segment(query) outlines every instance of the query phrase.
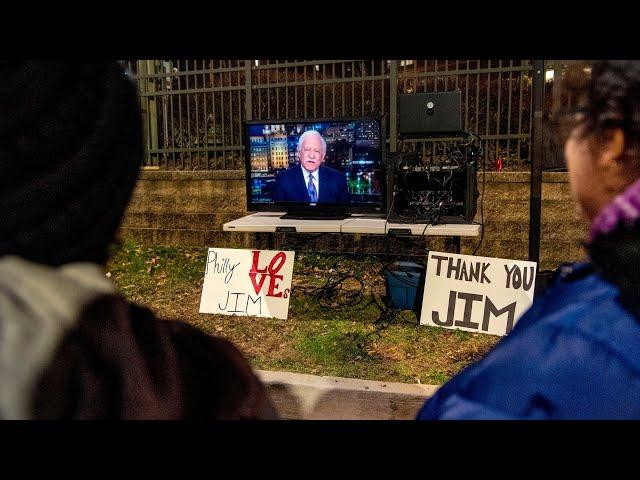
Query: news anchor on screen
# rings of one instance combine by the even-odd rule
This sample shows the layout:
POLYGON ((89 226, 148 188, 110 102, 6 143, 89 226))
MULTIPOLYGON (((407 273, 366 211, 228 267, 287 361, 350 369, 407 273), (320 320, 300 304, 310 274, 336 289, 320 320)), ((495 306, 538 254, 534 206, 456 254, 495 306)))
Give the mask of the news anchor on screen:
POLYGON ((308 130, 301 135, 298 142, 297 155, 300 163, 282 171, 277 175, 273 197, 274 202, 300 202, 349 204, 349 194, 346 179, 343 173, 323 165, 326 153, 326 143, 318 131, 308 130))

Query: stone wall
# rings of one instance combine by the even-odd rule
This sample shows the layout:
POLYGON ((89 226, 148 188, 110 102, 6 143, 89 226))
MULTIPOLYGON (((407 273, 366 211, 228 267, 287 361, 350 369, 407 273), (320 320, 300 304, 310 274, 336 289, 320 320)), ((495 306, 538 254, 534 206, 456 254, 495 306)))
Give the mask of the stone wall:
MULTIPOLYGON (((172 245, 199 245, 208 247, 265 248, 269 234, 222 232, 222 225, 247 214, 246 208, 244 171, 142 171, 121 229, 122 235, 144 243, 172 245)), ((479 197, 476 221, 481 222, 481 204, 484 210, 485 234, 477 255, 527 260, 528 246, 530 177, 528 172, 487 172, 485 178, 485 200, 479 197)), ((584 259, 581 244, 587 232, 587 223, 581 219, 571 197, 566 173, 544 172, 543 177, 541 247, 541 270, 554 269, 560 263, 584 259)), ((328 251, 357 252, 397 252, 400 246, 404 247, 406 240, 392 239, 390 248, 385 238, 380 236, 330 234, 300 247, 328 251)), ((461 253, 472 253, 480 238, 462 239, 461 253)), ((446 248, 445 240, 430 238, 427 248, 438 249, 446 248)), ((478 176, 479 189, 482 193, 482 172, 478 176)), ((424 241, 416 248, 426 248, 424 241)))

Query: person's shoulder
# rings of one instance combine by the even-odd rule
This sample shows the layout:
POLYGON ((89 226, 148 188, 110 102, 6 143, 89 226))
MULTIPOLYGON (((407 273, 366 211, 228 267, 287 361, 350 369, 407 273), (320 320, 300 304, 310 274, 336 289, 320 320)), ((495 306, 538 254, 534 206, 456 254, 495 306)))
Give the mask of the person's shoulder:
POLYGON ((640 373, 640 323, 637 317, 626 309, 620 302, 618 289, 593 272, 575 271, 567 273, 566 279, 546 293, 549 304, 533 320, 523 318, 526 328, 518 329, 518 323, 512 332, 518 343, 538 346, 548 352, 558 351, 578 353, 582 351, 593 352, 582 359, 586 361, 597 351, 600 358, 613 362, 621 362, 640 373))
POLYGON ((593 312, 597 312, 597 315, 601 315, 603 321, 611 322, 623 317, 632 318, 631 313, 626 310, 618 300, 619 288, 602 278, 592 267, 579 264, 562 268, 555 286, 546 295, 551 296, 554 306, 553 310, 564 312, 563 318, 572 323, 593 316, 593 312))
MULTIPOLYGON (((532 411, 558 418, 586 417, 599 415, 603 418, 623 415, 625 411, 617 412, 634 392, 640 391, 640 322, 620 305, 613 288, 596 275, 581 271, 567 271, 560 274, 565 278, 547 293, 550 297, 545 308, 533 309, 515 324, 515 328, 478 362, 456 376, 424 413, 422 418, 438 418, 465 413, 465 418, 499 418, 498 411, 508 416, 530 416, 532 411), (613 378, 606 387, 598 388, 598 380, 606 376, 613 378), (587 407, 575 399, 588 399, 593 406, 587 407), (595 406, 609 404, 599 410, 595 406), (546 412, 545 401, 551 409, 546 412)), ((634 406, 633 415, 639 413, 634 406)))

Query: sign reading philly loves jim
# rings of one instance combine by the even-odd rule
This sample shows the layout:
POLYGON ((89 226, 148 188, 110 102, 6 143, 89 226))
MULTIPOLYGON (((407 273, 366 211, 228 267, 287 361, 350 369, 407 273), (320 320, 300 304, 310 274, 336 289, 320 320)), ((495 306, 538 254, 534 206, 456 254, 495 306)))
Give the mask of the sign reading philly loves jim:
POLYGON ((276 251, 210 248, 208 252, 199 312, 204 313, 246 316, 272 317, 287 319, 295 252, 291 251, 276 251))
POLYGON ((522 315, 532 304, 534 295, 536 268, 535 262, 502 259, 437 252, 429 252, 420 323, 427 325, 498 335, 507 335, 522 315))

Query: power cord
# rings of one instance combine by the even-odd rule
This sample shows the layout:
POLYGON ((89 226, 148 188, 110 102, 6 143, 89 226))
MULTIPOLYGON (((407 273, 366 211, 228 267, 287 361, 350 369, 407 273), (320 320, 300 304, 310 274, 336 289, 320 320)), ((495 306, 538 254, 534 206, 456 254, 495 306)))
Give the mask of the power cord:
MULTIPOLYGON (((339 275, 334 274, 329 277, 323 286, 318 287, 302 286, 292 287, 292 292, 299 292, 313 297, 322 308, 328 309, 342 307, 354 308, 361 304, 364 298, 364 282, 352 275, 339 275), (352 278, 359 284, 359 288, 348 288, 344 287, 344 283, 352 278)), ((365 308, 368 304, 361 308, 365 308)))
MULTIPOLYGON (((299 286, 292 287, 292 293, 300 293, 312 297, 323 309, 349 308, 361 311, 372 305, 378 308, 379 314, 373 322, 375 329, 366 336, 380 338, 381 332, 393 323, 402 322, 418 326, 418 322, 410 322, 399 317, 401 310, 387 306, 388 298, 383 301, 372 291, 369 301, 363 305, 365 299, 364 282, 353 275, 335 274, 328 278, 325 284, 319 287, 299 286), (344 283, 352 279, 359 285, 354 288, 347 288, 344 283)), ((401 281, 406 282, 406 280, 387 270, 393 276, 401 281)))

